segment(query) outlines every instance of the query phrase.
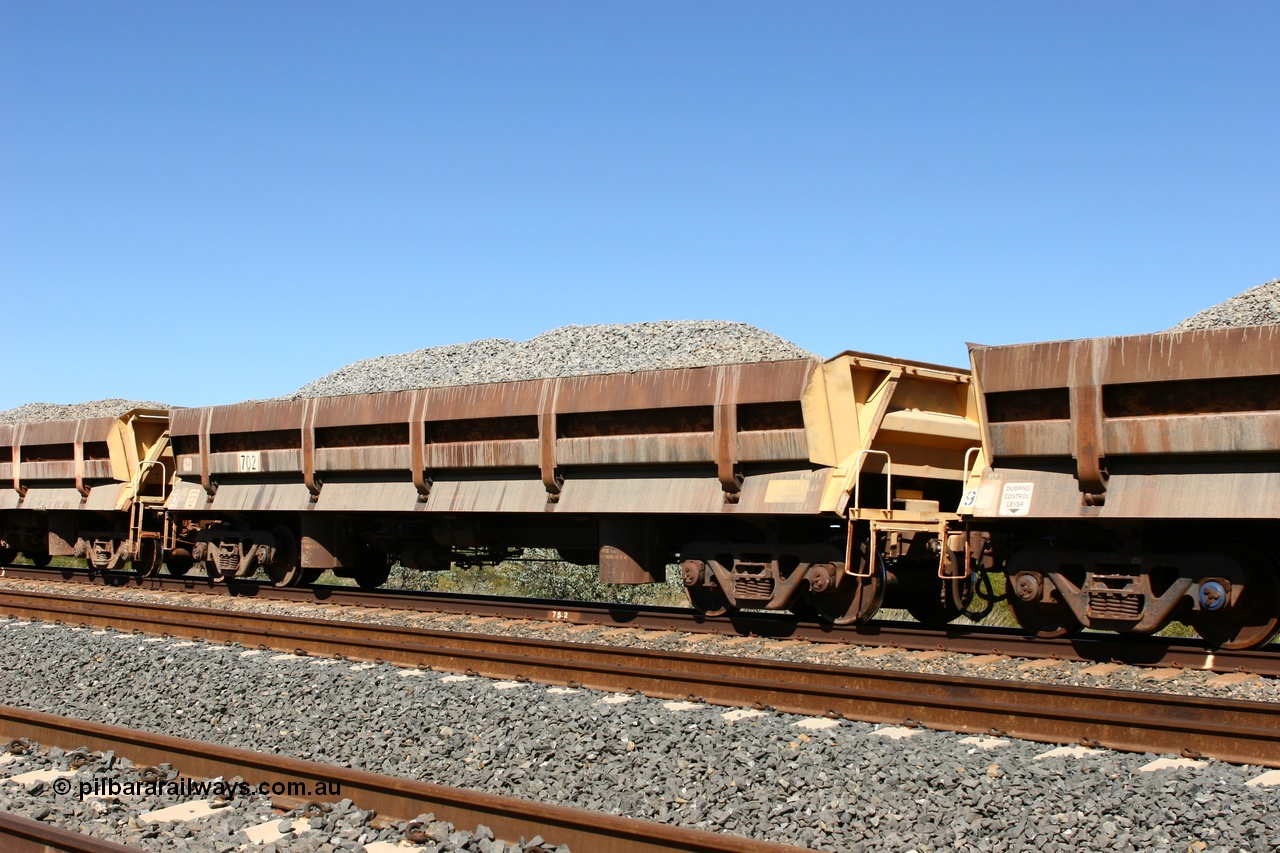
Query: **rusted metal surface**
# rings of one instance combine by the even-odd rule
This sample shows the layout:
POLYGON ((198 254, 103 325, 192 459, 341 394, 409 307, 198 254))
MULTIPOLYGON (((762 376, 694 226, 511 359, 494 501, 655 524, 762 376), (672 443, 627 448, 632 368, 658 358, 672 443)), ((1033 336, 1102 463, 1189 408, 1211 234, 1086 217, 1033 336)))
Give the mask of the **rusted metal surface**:
MULTIPOLYGON (((237 581, 215 584, 202 577, 177 578, 158 576, 139 581, 127 574, 106 577, 107 583, 135 588, 342 606, 534 620, 550 623, 592 624, 648 630, 758 637, 921 651, 943 650, 959 654, 999 654, 1031 659, 1055 659, 1081 661, 1111 661, 1146 667, 1175 667, 1214 672, 1245 672, 1280 678, 1280 644, 1256 651, 1213 651, 1197 640, 1170 637, 1124 636, 1106 632, 1085 632, 1070 638, 1035 639, 1019 629, 957 624, 935 629, 909 623, 874 621, 865 624, 840 626, 801 619, 792 614, 751 611, 711 617, 683 608, 651 605, 607 604, 396 590, 363 591, 350 587, 277 588, 257 581, 237 581)), ((104 581, 85 572, 20 566, 0 569, 0 577, 40 581, 100 584, 104 581)))
MULTIPOLYGON (((110 453, 123 457, 128 447, 114 435, 126 418, 101 417, 0 426, 0 445, 8 451, 0 461, 0 480, 23 496, 32 486, 44 483, 46 491, 53 480, 61 489, 74 495, 68 508, 75 509, 90 495, 91 484, 113 479, 128 480, 132 466, 129 459, 112 460, 110 453)), ((51 506, 46 499, 36 507, 44 509, 63 508, 60 503, 51 506)), ((130 458, 136 463, 136 448, 130 458)))
POLYGON ((1094 347, 1078 347, 1075 352, 1070 393, 1073 441, 1072 454, 1076 461, 1076 476, 1086 505, 1097 505, 1104 501, 1108 474, 1104 466, 1102 390, 1095 378, 1094 360, 1094 347))
MULTIPOLYGON (((315 476, 318 470, 373 471, 410 470, 418 497, 427 493, 425 481, 433 468, 478 469, 531 466, 539 470, 545 497, 555 498, 561 486, 561 455, 577 465, 716 463, 718 455, 697 450, 690 434, 671 434, 639 428, 617 441, 582 442, 556 431, 557 416, 596 412, 675 412, 720 404, 745 405, 799 400, 816 362, 804 360, 542 380, 237 405, 175 411, 172 432, 180 439, 179 474, 189 480, 198 481, 212 494, 217 478, 244 474, 297 474, 312 496, 324 488, 315 476), (471 437, 436 434, 435 425, 487 418, 509 423, 522 418, 535 418, 539 428, 532 438, 519 431, 471 437), (316 433, 350 425, 408 425, 403 437, 388 432, 379 442, 325 448, 316 433), (393 446, 404 446, 405 454, 392 453, 393 446)), ((187 506, 185 496, 170 502, 173 510, 204 508, 187 506)), ((776 447, 791 454, 804 447, 784 442, 776 447)), ((304 509, 292 498, 275 509, 304 509)), ((227 509, 266 508, 241 504, 227 509)), ((777 458, 757 446, 757 455, 777 458)), ((213 509, 223 508, 215 494, 213 509)))
POLYGON ((576 512, 721 513, 728 507, 744 514, 812 514, 829 508, 820 489, 791 489, 782 501, 767 493, 776 471, 745 467, 765 463, 808 477, 816 466, 836 465, 875 437, 881 421, 860 415, 867 377, 890 369, 903 377, 897 396, 892 387, 878 400, 879 411, 938 413, 939 423, 899 417, 880 439, 897 454, 903 472, 918 476, 958 480, 964 449, 976 443, 977 429, 964 372, 847 353, 823 365, 813 359, 562 378, 182 410, 172 413, 180 478, 167 508, 174 511, 359 511, 495 512, 506 513, 576 512), (343 482, 343 496, 327 501, 325 472, 379 475, 369 482, 343 482), (414 489, 384 490, 400 471, 407 473, 414 489), (647 475, 591 472, 620 466, 643 467, 647 475), (197 482, 213 500, 208 504, 191 491, 197 482), (365 430, 367 440, 356 440, 354 430, 365 430), (320 433, 339 437, 327 444, 320 433))
MULTIPOLYGON (((688 853, 798 853, 802 848, 615 816, 578 809, 453 788, 271 754, 262 754, 201 741, 189 740, 14 708, 0 705, 0 737, 24 737, 68 750, 83 747, 97 751, 112 750, 139 765, 168 763, 188 778, 241 777, 249 784, 323 781, 341 786, 342 795, 364 810, 376 810, 380 818, 405 821, 428 811, 464 829, 485 823, 500 840, 510 841, 541 835, 552 844, 568 844, 572 850, 584 853, 662 853, 667 850, 688 853)), ((74 853, 122 853, 131 849, 113 845, 98 847, 54 847, 74 853)))
POLYGON ((1264 460, 1242 459, 1235 465, 1212 459, 1196 465, 1196 471, 1179 471, 1164 463, 1165 471, 1127 470, 1110 457, 1105 505, 1083 504, 1075 471, 1047 471, 1013 466, 995 468, 984 475, 974 506, 974 518, 1029 517, 1045 519, 1081 518, 1086 519, 1134 519, 1149 518, 1199 520, 1280 519, 1280 471, 1256 470, 1272 464, 1264 460), (1001 510, 1006 483, 1022 484, 1017 487, 1031 496, 1025 513, 1001 510))
POLYGON ((292 651, 390 661, 398 664, 557 684, 573 683, 600 690, 633 690, 668 699, 694 697, 716 704, 739 706, 763 705, 785 712, 813 715, 832 714, 865 721, 901 723, 908 720, 933 728, 969 732, 999 730, 1023 739, 1061 743, 1092 741, 1114 749, 1171 753, 1187 750, 1230 761, 1280 767, 1280 707, 1262 703, 908 673, 636 649, 253 614, 246 612, 164 606, 6 591, 0 594, 0 612, 17 616, 121 628, 292 651))
POLYGON ((972 351, 980 366, 979 375, 986 393, 1017 390, 1070 387, 1076 351, 1084 346, 1094 351, 1093 378, 1102 385, 1169 380, 1191 380, 1280 374, 1280 324, 1048 342, 992 347, 973 346, 972 351))
POLYGON ((1032 497, 1024 515, 1042 518, 1277 518, 1280 510, 1280 324, 1007 346, 971 348, 974 374, 985 398, 988 461, 997 469, 976 497, 975 517, 1000 517, 1000 492, 1008 482, 1029 484, 1032 497))
MULTIPOLYGON (((60 485, 70 483, 81 499, 89 497, 91 488, 105 481, 129 482, 134 476, 139 462, 165 429, 165 412, 150 410, 136 410, 119 417, 101 417, 0 426, 0 447, 7 451, 0 459, 0 480, 22 494, 29 486, 52 481, 60 485)), ((157 476, 149 479, 158 482, 161 478, 157 476)))
POLYGON ((142 853, 141 849, 103 840, 93 836, 0 811, 0 847, 7 853, 52 853, 57 850, 66 853, 142 853))

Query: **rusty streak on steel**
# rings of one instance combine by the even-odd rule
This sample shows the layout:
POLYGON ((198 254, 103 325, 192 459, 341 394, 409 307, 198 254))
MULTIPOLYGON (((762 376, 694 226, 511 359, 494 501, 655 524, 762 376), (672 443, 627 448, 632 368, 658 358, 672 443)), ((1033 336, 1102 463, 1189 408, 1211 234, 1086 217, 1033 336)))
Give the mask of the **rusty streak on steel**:
MULTIPOLYGON (((1018 629, 978 625, 952 625, 940 630, 914 624, 874 621, 864 625, 835 626, 818 622, 803 622, 789 613, 757 611, 709 617, 684 608, 628 604, 601 604, 396 590, 366 591, 348 587, 279 588, 255 581, 210 582, 207 578, 158 576, 141 580, 126 574, 111 574, 102 579, 110 585, 123 584, 146 591, 167 590, 299 602, 537 620, 554 623, 590 624, 737 636, 741 635, 867 646, 892 646, 907 650, 945 650, 960 654, 1002 654, 1034 659, 1053 658, 1064 660, 1122 662, 1132 665, 1223 672, 1243 671, 1271 677, 1280 676, 1280 645, 1261 650, 1216 652, 1193 640, 1087 631, 1070 638, 1044 639, 1030 637, 1018 629)), ((95 579, 83 570, 19 566, 0 569, 0 577, 56 582, 95 583, 95 579)))
MULTIPOLYGON (((139 765, 168 763, 186 777, 199 778, 240 775, 248 784, 291 782, 340 784, 343 795, 365 810, 375 809, 381 819, 410 820, 427 811, 464 829, 486 824, 498 839, 510 841, 541 835, 553 844, 568 844, 575 851, 606 853, 664 853, 669 850, 690 853, 799 853, 803 848, 616 816, 579 809, 448 787, 273 754, 267 754, 10 707, 0 706, 0 738, 24 737, 68 750, 83 747, 98 751, 114 750, 139 765)), ((113 845, 106 847, 61 847, 75 853, 120 853, 131 849, 113 845)))
MULTIPOLYGON (((971 346, 975 381, 981 385, 987 464, 995 469, 987 482, 1014 481, 1030 484, 1036 496, 1027 517, 1049 519, 1180 519, 1190 522, 1277 518, 1276 455, 1280 450, 1280 324, 1263 325, 989 347, 971 346)), ((974 519, 997 519, 997 508, 979 497, 974 519)))
POLYGON ((25 618, 51 619, 244 644, 282 650, 370 659, 457 672, 473 671, 490 678, 522 678, 550 684, 576 683, 588 688, 611 691, 634 690, 662 698, 698 697, 713 704, 739 706, 763 705, 783 712, 811 715, 833 714, 859 720, 897 723, 912 720, 931 728, 968 732, 997 730, 1022 739, 1058 743, 1093 741, 1113 749, 1174 754, 1187 750, 1228 761, 1280 767, 1280 706, 1257 702, 864 669, 405 628, 388 625, 324 620, 3 591, 0 595, 0 612, 25 618))
POLYGON ((140 848, 127 846, 42 822, 0 811, 0 847, 7 853, 51 853, 58 850, 64 853, 141 853, 140 848))

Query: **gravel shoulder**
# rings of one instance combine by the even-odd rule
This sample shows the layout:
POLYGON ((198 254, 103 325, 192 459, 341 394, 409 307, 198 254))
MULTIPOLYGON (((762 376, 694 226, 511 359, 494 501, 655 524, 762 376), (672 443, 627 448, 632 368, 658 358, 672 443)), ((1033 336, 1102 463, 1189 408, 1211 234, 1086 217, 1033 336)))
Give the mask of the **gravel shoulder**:
MULTIPOLYGON (((262 853, 341 853, 390 847, 405 838, 406 822, 375 821, 376 812, 359 809, 348 798, 325 804, 319 813, 302 806, 284 813, 273 809, 270 794, 258 794, 239 777, 183 781, 175 768, 163 763, 150 778, 126 756, 82 750, 65 751, 56 747, 43 748, 29 742, 27 754, 5 754, 0 769, 0 810, 154 853, 226 853, 255 848, 262 853), (206 793, 192 793, 192 782, 207 783, 206 793), (212 809, 183 809, 202 802, 214 803, 212 809)), ((540 838, 500 845, 486 826, 465 831, 425 813, 413 821, 432 842, 416 849, 422 853, 473 851, 477 853, 569 853, 569 847, 544 845, 540 838)))
POLYGON ((1210 762, 1198 767, 1142 772, 1152 757, 1099 751, 1080 758, 1039 758, 1046 746, 1014 741, 987 749, 952 733, 927 731, 896 741, 884 727, 595 692, 263 652, 230 645, 185 642, 6 619, 0 625, 7 653, 0 665, 0 700, 8 704, 434 782, 831 850, 1270 850, 1280 843, 1280 811, 1273 789, 1246 785, 1261 769, 1210 762))

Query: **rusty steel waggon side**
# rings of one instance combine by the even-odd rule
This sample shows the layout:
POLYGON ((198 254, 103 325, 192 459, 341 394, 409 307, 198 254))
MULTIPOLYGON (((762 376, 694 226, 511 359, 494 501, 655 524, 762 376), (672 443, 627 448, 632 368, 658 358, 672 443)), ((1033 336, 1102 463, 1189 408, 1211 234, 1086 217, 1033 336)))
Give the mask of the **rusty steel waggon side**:
POLYGON ((1270 641, 1280 622, 1280 326, 1272 325, 970 349, 983 429, 984 456, 965 496, 971 527, 990 534, 987 562, 1005 572, 1010 603, 1023 626, 1045 636, 1067 634, 1083 626, 1132 633, 1152 633, 1174 619, 1185 621, 1216 646, 1247 649, 1270 641))
POLYGON ((198 564, 214 578, 249 577, 261 569, 280 585, 309 584, 327 569, 373 588, 386 580, 392 562, 422 571, 508 559, 531 547, 556 548, 564 559, 598 567, 603 582, 629 584, 662 581, 668 564, 678 563, 692 604, 708 613, 739 607, 800 610, 844 623, 870 618, 887 598, 929 622, 942 622, 958 615, 968 591, 962 544, 950 531, 969 458, 979 446, 979 427, 966 371, 847 352, 826 362, 809 359, 549 379, 172 410, 165 440, 113 465, 110 494, 77 490, 78 430, 122 429, 142 417, 15 426, 9 475, 31 491, 3 492, 0 540, 42 562, 48 554, 84 556, 99 570, 115 569, 127 558, 146 572, 158 569, 154 546, 158 539, 170 574, 185 574, 198 564), (61 468, 40 468, 23 431, 59 431, 61 468), (130 492, 122 476, 136 468, 148 489, 130 492))
POLYGON ((956 580, 948 600, 939 574, 947 528, 964 478, 966 454, 980 438, 965 372, 849 353, 826 362, 810 359, 558 378, 173 411, 171 433, 177 475, 167 502, 170 566, 203 562, 210 574, 242 578, 262 567, 279 584, 306 583, 327 569, 377 587, 393 562, 422 571, 515 557, 526 547, 556 548, 568 561, 598 565, 602 582, 630 584, 661 581, 668 564, 678 561, 692 604, 711 613, 733 607, 814 609, 840 622, 869 617, 890 589, 913 590, 905 597, 923 617, 950 618, 963 603, 964 581, 956 580), (873 535, 883 553, 876 561, 867 556, 873 535), (852 524, 859 546, 851 549, 845 533, 852 524))

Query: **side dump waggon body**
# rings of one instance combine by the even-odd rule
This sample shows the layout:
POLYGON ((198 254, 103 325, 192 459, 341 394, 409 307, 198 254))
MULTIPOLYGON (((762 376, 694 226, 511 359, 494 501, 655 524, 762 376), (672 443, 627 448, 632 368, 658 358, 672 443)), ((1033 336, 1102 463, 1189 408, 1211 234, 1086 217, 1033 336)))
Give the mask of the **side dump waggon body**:
POLYGON ((117 569, 128 563, 151 570, 160 567, 160 510, 174 465, 168 449, 167 411, 134 410, 121 416, 7 425, 0 425, 0 562, 9 563, 19 550, 38 565, 46 565, 54 555, 85 558, 97 570, 117 569))
POLYGON ((809 359, 497 383, 175 410, 170 427, 177 474, 167 501, 171 566, 202 562, 213 575, 244 576, 264 567, 278 584, 303 583, 327 569, 373 586, 384 581, 391 562, 422 570, 506 559, 529 547, 556 548, 566 560, 598 566, 605 583, 642 583, 662 580, 667 565, 678 560, 692 601, 708 611, 732 607, 790 607, 814 601, 832 618, 864 618, 878 606, 899 564, 917 566, 931 592, 947 585, 939 576, 944 542, 979 429, 967 372, 847 352, 826 362, 809 359))
POLYGON ((1239 649, 1265 643, 1275 634, 1280 616, 1280 587, 1276 567, 1280 511, 1280 326, 1269 325, 970 349, 982 421, 985 470, 965 495, 973 526, 991 532, 992 554, 1007 576, 1011 604, 1024 626, 1043 634, 1061 634, 1086 626, 1148 634, 1179 618, 1219 645, 1239 649))

